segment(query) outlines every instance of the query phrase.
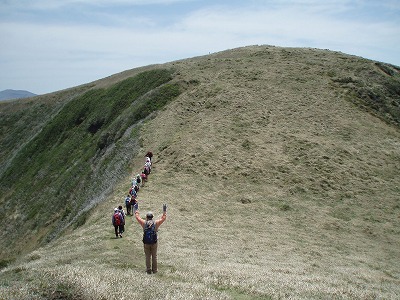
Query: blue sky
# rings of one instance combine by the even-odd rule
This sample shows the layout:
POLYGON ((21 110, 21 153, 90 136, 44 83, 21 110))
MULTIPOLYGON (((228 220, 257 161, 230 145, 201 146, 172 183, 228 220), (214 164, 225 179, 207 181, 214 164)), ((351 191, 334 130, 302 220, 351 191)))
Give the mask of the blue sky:
POLYGON ((310 47, 338 51, 400 66, 400 0, 250 0, 244 1, 230 0, 224 1, 168 0, 0 0, 0 90, 11 89, 20 89, 39 94, 52 92, 90 82, 125 70, 156 63, 162 63, 255 44, 289 47, 310 47))

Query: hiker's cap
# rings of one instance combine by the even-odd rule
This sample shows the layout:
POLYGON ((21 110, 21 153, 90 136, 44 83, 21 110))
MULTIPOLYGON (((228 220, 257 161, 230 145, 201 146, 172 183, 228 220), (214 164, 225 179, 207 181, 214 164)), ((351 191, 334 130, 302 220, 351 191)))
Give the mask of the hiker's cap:
POLYGON ((151 219, 153 218, 153 214, 150 210, 146 215, 146 218, 151 219))
POLYGON ((114 208, 114 211, 118 211, 118 208, 114 208))

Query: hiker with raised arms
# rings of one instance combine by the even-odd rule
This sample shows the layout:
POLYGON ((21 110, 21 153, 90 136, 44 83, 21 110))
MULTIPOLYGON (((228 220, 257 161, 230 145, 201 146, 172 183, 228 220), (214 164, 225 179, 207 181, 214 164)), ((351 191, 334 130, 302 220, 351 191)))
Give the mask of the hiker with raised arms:
POLYGON ((143 229, 143 238, 145 258, 146 266, 146 270, 147 274, 153 274, 157 273, 157 250, 158 246, 157 239, 157 233, 158 229, 162 223, 166 220, 166 216, 167 206, 165 203, 163 206, 163 214, 161 218, 155 221, 153 219, 153 213, 149 211, 146 215, 146 219, 141 219, 138 209, 138 202, 133 207, 134 214, 136 219, 143 229))

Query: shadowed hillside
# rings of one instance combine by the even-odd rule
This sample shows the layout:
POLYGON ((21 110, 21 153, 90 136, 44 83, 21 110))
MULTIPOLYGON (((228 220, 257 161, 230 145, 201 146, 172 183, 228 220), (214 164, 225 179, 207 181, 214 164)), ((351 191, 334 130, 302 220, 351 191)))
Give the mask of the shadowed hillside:
POLYGON ((4 140, 17 143, 20 148, 17 153, 4 142, 5 153, 9 150, 10 154, 3 159, 5 167, 2 171, 1 184, 4 207, 1 213, 1 225, 9 228, 1 233, 2 239, 8 247, 2 248, 2 252, 9 252, 15 255, 16 251, 26 252, 33 249, 39 244, 50 241, 72 222, 74 227, 82 225, 85 221, 88 211, 112 192, 113 187, 129 168, 128 162, 137 154, 140 144, 137 133, 141 122, 154 111, 160 108, 179 94, 179 85, 166 83, 171 80, 171 71, 161 69, 141 73, 133 77, 124 80, 108 88, 96 89, 81 88, 86 92, 76 91, 76 95, 68 99, 63 93, 55 96, 62 104, 46 103, 40 100, 27 104, 34 107, 27 111, 13 107, 13 103, 4 106, 5 116, 2 120, 5 129, 4 140), (27 144, 20 145, 21 140, 16 141, 13 133, 22 127, 21 135, 28 138, 27 144), (26 128, 18 124, 20 115, 33 122, 24 121, 26 128), (31 125, 37 128, 34 132, 31 125))
POLYGON ((399 177, 400 173, 400 76, 398 67, 326 50, 251 46, 145 68, 126 71, 78 88, 53 94, 57 101, 23 102, 1 104, 1 168, 2 242, 2 263, 0 297, 50 299, 219 299, 393 299, 400 298, 400 198, 399 177), (139 225, 128 219, 126 238, 115 240, 111 223, 111 209, 123 202, 131 178, 142 166, 143 156, 149 149, 155 154, 153 171, 148 183, 139 193, 139 208, 142 216, 149 209, 161 214, 162 203, 169 203, 168 218, 159 233, 159 275, 147 276, 144 272, 144 258, 139 225), (61 207, 60 211, 49 213, 49 207, 61 207), (18 132, 21 138, 18 144, 12 137, 18 132), (28 120, 29 126, 22 126, 20 119, 28 120), (21 207, 20 200, 29 202, 21 207))

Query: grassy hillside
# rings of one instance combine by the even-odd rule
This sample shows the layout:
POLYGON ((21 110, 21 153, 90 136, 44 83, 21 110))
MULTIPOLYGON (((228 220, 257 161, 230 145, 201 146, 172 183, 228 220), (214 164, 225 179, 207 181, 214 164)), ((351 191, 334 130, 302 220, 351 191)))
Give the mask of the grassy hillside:
MULTIPOLYGON (((331 51, 314 49, 294 49, 265 46, 252 46, 117 74, 89 85, 87 90, 66 102, 17 153, 4 156, 2 163, 2 209, 10 212, 17 204, 15 194, 26 197, 20 189, 26 182, 36 187, 31 205, 24 213, 3 214, 1 219, 13 224, 4 233, 14 233, 18 241, 11 243, 6 234, 2 235, 3 263, 0 278, 0 298, 19 299, 362 299, 396 299, 400 297, 400 191, 399 187, 400 169, 400 75, 397 67, 331 51), (142 166, 144 153, 150 149, 155 153, 153 171, 147 185, 139 192, 139 207, 142 217, 148 209, 160 215, 163 202, 169 204, 168 218, 159 232, 159 273, 153 277, 145 274, 140 227, 134 220, 127 220, 127 231, 124 239, 115 239, 111 222, 112 209, 123 202, 131 178, 142 166), (65 186, 68 191, 62 200, 50 199, 69 212, 64 220, 62 216, 42 225, 38 217, 50 203, 44 195, 58 195, 65 186), (167 105, 161 110, 152 106, 158 113, 137 127, 137 123, 147 115, 136 117, 134 107, 152 96, 167 105), (49 241, 46 245, 24 253, 19 236, 39 241, 41 236, 49 241), (103 195, 92 202, 93 191, 101 188, 103 195), (28 237, 16 228, 27 222, 28 237), (53 172, 52 166, 60 161, 65 162, 53 172), (54 237, 60 225, 64 230, 62 235, 54 237), (16 250, 23 252, 15 257, 8 254, 16 250), (85 217, 73 219, 82 210, 85 217), (129 125, 121 121, 135 119, 129 125), (21 172, 21 165, 30 168, 21 172)), ((32 242, 29 251, 39 244, 32 242)))
MULTIPOLYGON (((26 129, 21 132, 27 136, 29 132, 35 134, 9 159, 4 159, 7 165, 1 177, 2 201, 4 208, 1 213, 1 226, 9 228, 1 233, 1 238, 7 246, 1 250, 6 255, 29 251, 42 242, 48 242, 73 221, 75 227, 83 224, 90 209, 105 198, 113 189, 113 185, 122 177, 129 167, 129 160, 137 154, 140 143, 137 133, 141 122, 153 112, 157 110, 179 94, 179 85, 167 83, 171 80, 171 71, 161 69, 141 73, 133 77, 124 80, 107 88, 94 88, 78 94, 73 98, 63 102, 62 107, 50 117, 45 116, 52 108, 53 103, 38 105, 44 109, 37 115, 46 117, 44 121, 38 118, 34 121, 41 122, 35 132, 26 121, 26 129)), ((14 120, 21 114, 25 115, 23 110, 14 109, 3 122, 12 129, 8 132, 14 132, 19 129, 14 120)), ((15 137, 10 133, 7 138, 14 142, 15 137)), ((5 144, 6 153, 12 149, 5 144)))

